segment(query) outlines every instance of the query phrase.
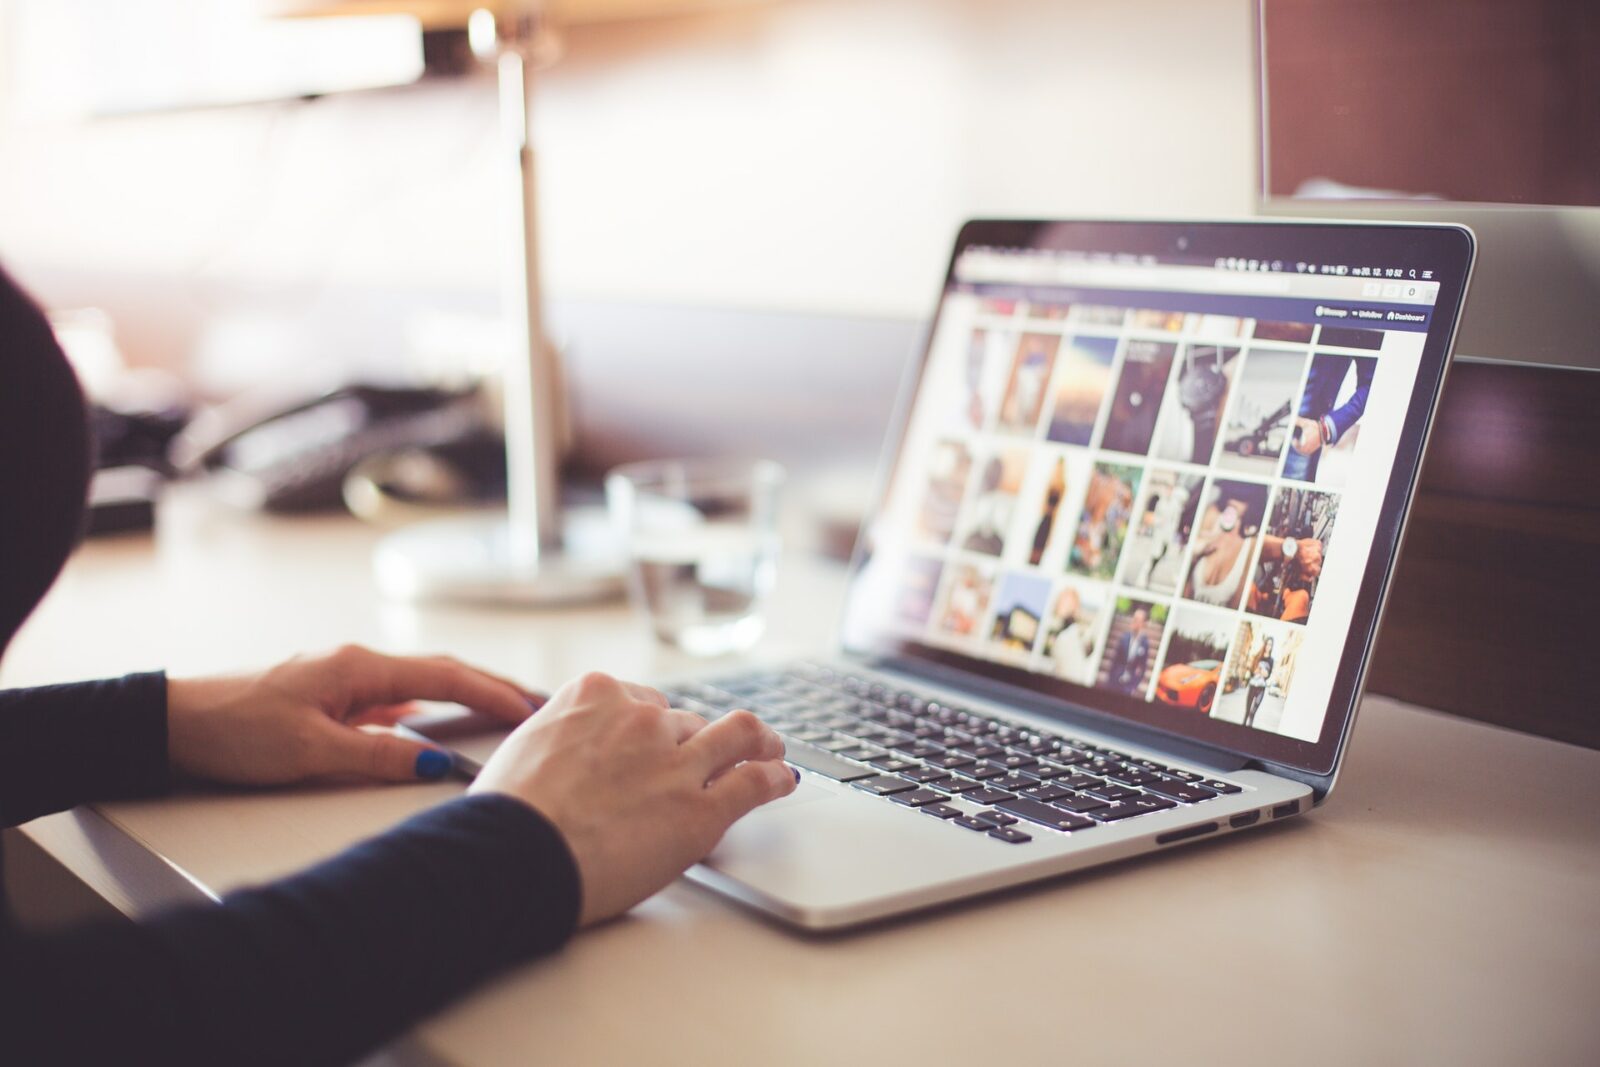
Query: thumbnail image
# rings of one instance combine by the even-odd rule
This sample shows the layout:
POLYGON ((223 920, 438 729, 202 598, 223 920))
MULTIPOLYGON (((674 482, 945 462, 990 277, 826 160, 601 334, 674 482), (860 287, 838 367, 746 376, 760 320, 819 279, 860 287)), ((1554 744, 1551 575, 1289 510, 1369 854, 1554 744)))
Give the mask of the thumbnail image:
POLYGON ((1192 533, 1199 508, 1203 479, 1200 475, 1184 474, 1168 469, 1152 469, 1146 476, 1141 487, 1120 568, 1120 582, 1130 587, 1164 593, 1176 592, 1180 577, 1184 549, 1192 533))
POLYGON ((1097 626, 1103 607, 1102 594, 1097 587, 1067 579, 1059 588, 1052 604, 1041 651, 1050 662, 1053 673, 1066 681, 1085 686, 1093 686, 1095 679, 1094 660, 1097 626))
POLYGON ((1246 606, 1251 612, 1289 622, 1305 622, 1309 616, 1337 514, 1338 498, 1334 494, 1299 488, 1281 488, 1273 501, 1262 540, 1260 556, 1252 582, 1246 606))
POLYGON ((1290 442, 1283 468, 1283 478, 1331 487, 1345 484, 1375 372, 1376 358, 1323 353, 1313 356, 1293 422, 1290 442))
POLYGON ((1004 370, 1004 357, 1000 352, 1009 346, 1009 340, 1013 335, 1008 332, 980 328, 973 330, 970 336, 963 366, 958 408, 955 414, 957 423, 973 430, 981 430, 987 425, 995 407, 995 400, 1004 370))
POLYGON ((902 568, 894 596, 894 615, 898 621, 918 628, 925 626, 931 618, 939 580, 943 566, 942 562, 936 559, 917 557, 906 561, 902 568))
POLYGON ((1207 344, 1186 344, 1178 367, 1175 384, 1168 390, 1155 454, 1157 458, 1203 465, 1211 463, 1227 398, 1240 362, 1240 349, 1207 344))
POLYGON ((1202 500, 1183 592, 1185 598, 1218 606, 1237 607, 1245 588, 1248 567, 1265 516, 1268 490, 1266 485, 1217 478, 1207 488, 1202 500))
POLYGON ((938 614, 938 628, 948 634, 962 636, 972 636, 978 633, 979 622, 987 611, 993 589, 992 570, 969 564, 961 564, 950 570, 941 608, 938 614))
POLYGON ((1028 318, 1044 320, 1061 320, 1067 317, 1069 310, 1069 305, 1064 303, 1050 302, 1030 302, 1025 309, 1025 314, 1028 318))
POLYGON ((1144 455, 1149 449, 1162 399, 1177 351, 1175 343, 1131 340, 1126 343, 1124 359, 1101 444, 1104 449, 1144 455))
POLYGON ((959 544, 967 550, 997 556, 1003 551, 1005 537, 1010 528, 1026 466, 1027 452, 1023 448, 1007 449, 989 458, 983 466, 976 492, 968 507, 968 515, 959 544))
POLYGON ((996 611, 990 637, 1004 649, 1025 655, 1031 651, 1039 634, 1050 592, 1050 579, 1028 574, 1014 573, 1005 576, 995 600, 996 611))
POLYGON ((1273 476, 1288 439, 1294 399, 1305 365, 1305 356, 1299 352, 1252 350, 1247 355, 1234 392, 1234 400, 1223 431, 1223 445, 1218 467, 1266 478, 1273 476))
POLYGON ((1231 316, 1191 313, 1186 318, 1185 332, 1200 339, 1226 341, 1245 337, 1252 320, 1231 316))
POLYGON ((1135 309, 1132 314, 1130 326, 1134 330, 1178 333, 1182 331, 1186 319, 1185 313, 1152 309, 1135 309))
POLYGON ((1169 609, 1166 605, 1122 597, 1116 600, 1116 609, 1108 635, 1100 666, 1099 686, 1129 695, 1142 697, 1148 687, 1169 609))
POLYGON ((1257 320, 1252 335, 1259 340, 1307 344, 1311 342, 1315 328, 1313 324, 1305 323, 1257 320))
POLYGON ((1020 338, 1012 361, 1004 398, 999 413, 1000 428, 1018 432, 1031 433, 1036 425, 1045 399, 1047 387, 1062 338, 1057 334, 1024 333, 1020 338))
POLYGON ((1105 397, 1110 388, 1111 368, 1117 343, 1114 338, 1092 337, 1076 337, 1069 340, 1062 356, 1062 368, 1057 378, 1053 413, 1046 433, 1050 440, 1075 445, 1089 445, 1105 397))
POLYGON ((1071 322, 1107 326, 1121 326, 1127 315, 1127 309, 1118 307, 1079 304, 1072 307, 1069 318, 1071 322))
POLYGON ((982 314, 1008 317, 1012 315, 1020 302, 1013 298, 988 297, 981 301, 979 309, 982 314))
POLYGON ((1037 520, 1032 523, 1032 538, 1028 551, 1028 562, 1035 567, 1039 565, 1049 544, 1068 486, 1067 462, 1064 456, 1045 456, 1040 458, 1048 467, 1043 497, 1041 501, 1037 520))
POLYGON ((1221 678, 1230 641, 1233 636, 1234 617, 1185 605, 1178 608, 1173 614, 1162 668, 1157 676, 1155 696, 1158 701, 1173 707, 1193 709, 1203 715, 1210 715, 1221 687, 1221 678))
POLYGON ((918 530, 934 542, 944 544, 948 542, 953 531, 973 462, 972 454, 964 443, 942 439, 935 446, 930 457, 928 484, 916 519, 918 530))
POLYGON ((1137 467, 1097 462, 1091 474, 1068 562, 1069 569, 1091 577, 1108 579, 1115 573, 1115 564, 1125 538, 1141 473, 1137 467))
POLYGON ((1296 658, 1304 638, 1303 627, 1256 619, 1240 622, 1223 671, 1222 693, 1212 712, 1212 717, 1267 731, 1278 732, 1292 680, 1296 658))

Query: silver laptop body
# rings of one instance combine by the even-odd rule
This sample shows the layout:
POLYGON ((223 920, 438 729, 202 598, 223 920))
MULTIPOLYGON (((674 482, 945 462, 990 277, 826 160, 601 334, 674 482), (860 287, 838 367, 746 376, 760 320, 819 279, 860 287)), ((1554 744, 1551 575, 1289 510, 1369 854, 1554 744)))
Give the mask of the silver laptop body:
POLYGON ((1473 237, 1462 228, 1379 224, 975 221, 960 231, 924 357, 911 368, 883 463, 879 504, 857 544, 838 655, 822 663, 720 674, 667 687, 677 703, 711 716, 746 706, 776 723, 803 775, 797 792, 742 819, 687 877, 784 922, 817 931, 847 927, 1147 853, 1253 829, 1311 810, 1333 788, 1469 276, 1473 237), (976 781, 1006 761, 1022 769, 976 781))

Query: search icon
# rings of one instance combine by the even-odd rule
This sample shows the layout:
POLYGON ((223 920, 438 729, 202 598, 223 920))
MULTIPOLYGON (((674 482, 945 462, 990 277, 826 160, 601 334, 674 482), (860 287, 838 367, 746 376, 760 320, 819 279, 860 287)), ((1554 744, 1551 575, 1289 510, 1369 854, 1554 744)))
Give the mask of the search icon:
POLYGON ((1415 269, 1411 269, 1409 272, 1409 277, 1414 280, 1417 278, 1417 273, 1415 269))

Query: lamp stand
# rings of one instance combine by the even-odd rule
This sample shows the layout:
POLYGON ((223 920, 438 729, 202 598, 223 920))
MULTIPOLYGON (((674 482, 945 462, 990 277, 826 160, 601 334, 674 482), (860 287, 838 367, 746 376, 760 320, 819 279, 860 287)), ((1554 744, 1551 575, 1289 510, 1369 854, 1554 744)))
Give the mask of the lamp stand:
POLYGON ((529 74, 545 41, 537 2, 498 17, 484 9, 474 13, 468 30, 475 54, 496 64, 505 171, 506 232, 502 306, 510 338, 503 383, 508 492, 508 513, 437 520, 405 528, 385 537, 374 553, 374 572, 382 592, 401 599, 495 602, 531 605, 566 603, 616 596, 623 590, 623 557, 603 508, 562 510, 560 495, 561 413, 564 399, 556 352, 544 330, 538 256, 535 160, 530 133, 529 74))

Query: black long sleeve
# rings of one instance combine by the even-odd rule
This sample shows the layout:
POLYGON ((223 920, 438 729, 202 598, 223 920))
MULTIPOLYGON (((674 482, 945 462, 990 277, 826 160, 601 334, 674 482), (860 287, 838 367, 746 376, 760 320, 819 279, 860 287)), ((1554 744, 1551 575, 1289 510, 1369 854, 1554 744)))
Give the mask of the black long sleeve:
MULTIPOLYGON (((575 929, 580 897, 577 871, 561 836, 539 813, 510 797, 483 795, 448 802, 297 876, 229 896, 221 905, 185 908, 140 923, 103 923, 50 935, 26 935, 0 925, 0 1050, 8 1063, 115 1063, 343 1064, 378 1046, 498 969, 561 946, 575 929)), ((0 705, 0 796, 8 821, 82 800, 157 792, 166 785, 164 677, 147 675, 94 685, 11 692, 0 705)))
POLYGON ((88 802, 159 795, 169 789, 165 674, 157 672, 101 681, 28 689, 0 690, 0 758, 5 761, 0 776, 0 826, 14 826, 37 817, 88 802))

